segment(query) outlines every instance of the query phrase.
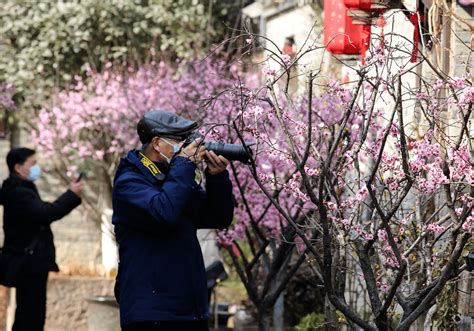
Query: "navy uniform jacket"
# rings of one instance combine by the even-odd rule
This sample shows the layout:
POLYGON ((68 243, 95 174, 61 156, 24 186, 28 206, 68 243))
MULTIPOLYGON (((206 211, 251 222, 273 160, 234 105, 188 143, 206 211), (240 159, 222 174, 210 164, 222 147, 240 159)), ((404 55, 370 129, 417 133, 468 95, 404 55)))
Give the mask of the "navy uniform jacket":
POLYGON ((211 228, 224 229, 230 225, 233 217, 234 200, 232 194, 232 185, 227 171, 217 175, 206 174, 206 191, 202 190, 195 180, 196 166, 186 158, 176 157, 172 160, 169 170, 161 164, 157 164, 167 177, 161 181, 155 178, 149 170, 139 160, 137 151, 132 151, 121 161, 115 177, 113 192, 113 215, 112 222, 115 226, 116 239, 119 246, 119 264, 115 293, 120 306, 121 325, 144 321, 187 321, 208 319, 209 313, 205 270, 201 251, 196 235, 196 230, 200 228, 211 228))

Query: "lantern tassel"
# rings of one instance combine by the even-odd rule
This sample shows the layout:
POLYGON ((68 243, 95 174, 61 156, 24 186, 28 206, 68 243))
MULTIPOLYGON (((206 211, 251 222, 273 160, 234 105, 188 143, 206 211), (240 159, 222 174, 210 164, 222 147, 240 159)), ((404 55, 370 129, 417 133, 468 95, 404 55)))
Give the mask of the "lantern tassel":
POLYGON ((419 39, 419 23, 422 19, 422 16, 417 12, 410 14, 410 20, 411 22, 414 26, 413 43, 413 47, 412 54, 410 62, 415 63, 417 60, 418 49, 419 39))

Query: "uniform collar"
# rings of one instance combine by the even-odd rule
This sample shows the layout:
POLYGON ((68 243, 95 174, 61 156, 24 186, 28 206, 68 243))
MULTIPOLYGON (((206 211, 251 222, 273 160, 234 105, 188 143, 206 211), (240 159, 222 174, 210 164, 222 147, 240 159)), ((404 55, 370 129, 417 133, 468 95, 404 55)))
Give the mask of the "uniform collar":
POLYGON ((161 181, 165 179, 166 175, 163 171, 164 169, 160 162, 155 162, 151 160, 141 151, 139 151, 137 155, 140 161, 149 171, 158 181, 161 181))
POLYGON ((166 177, 169 171, 169 166, 162 162, 154 162, 148 159, 142 162, 143 157, 141 157, 139 150, 134 150, 129 152, 126 159, 142 173, 151 181, 162 182, 166 177), (154 171, 151 171, 151 168, 156 168, 161 175, 156 175, 154 171))

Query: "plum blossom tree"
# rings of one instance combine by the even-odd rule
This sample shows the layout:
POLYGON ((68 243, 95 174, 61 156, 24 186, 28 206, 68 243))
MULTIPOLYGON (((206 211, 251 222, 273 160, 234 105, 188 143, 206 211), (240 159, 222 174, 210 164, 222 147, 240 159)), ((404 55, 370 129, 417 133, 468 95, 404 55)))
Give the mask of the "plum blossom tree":
MULTIPOLYGON (((267 83, 257 89, 240 92, 242 106, 234 118, 233 127, 243 142, 246 133, 254 136, 258 142, 255 158, 248 170, 265 197, 260 207, 269 209, 264 222, 273 219, 281 240, 296 243, 301 253, 313 261, 315 276, 323 283, 326 296, 335 309, 341 312, 350 326, 371 330, 406 330, 419 317, 430 309, 448 282, 453 282, 466 267, 460 256, 472 234, 474 215, 472 207, 474 178, 471 117, 474 87, 466 77, 451 77, 441 71, 424 55, 420 53, 417 65, 410 64, 410 55, 397 44, 377 40, 365 66, 354 68, 355 83, 345 86, 336 81, 329 81, 318 97, 313 92, 318 72, 308 71, 308 85, 305 98, 288 95, 288 82, 280 89, 278 83, 293 64, 274 52, 270 57, 281 65, 279 69, 264 67, 267 83), (430 68, 429 74, 420 75, 416 68, 420 65, 430 68), (353 280, 358 284, 355 292, 346 289, 353 280), (288 238, 284 230, 287 225, 294 234, 288 238)), ((262 318, 259 329, 270 330, 270 320, 262 318)), ((242 233, 248 228, 237 224, 231 234, 242 233)), ((302 52, 295 62, 315 47, 311 46, 302 52)), ((241 262, 245 267, 249 264, 243 257, 241 262)), ((257 40, 256 36, 249 36, 247 40, 257 40)), ((245 282, 247 275, 240 275, 245 282)))

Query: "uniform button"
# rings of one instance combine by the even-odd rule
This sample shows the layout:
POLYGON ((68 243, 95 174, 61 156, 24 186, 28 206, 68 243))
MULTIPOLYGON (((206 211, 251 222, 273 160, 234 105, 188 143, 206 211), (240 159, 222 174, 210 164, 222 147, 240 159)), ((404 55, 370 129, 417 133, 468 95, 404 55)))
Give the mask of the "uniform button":
POLYGON ((152 293, 155 294, 156 294, 157 291, 156 290, 152 290, 152 293))

